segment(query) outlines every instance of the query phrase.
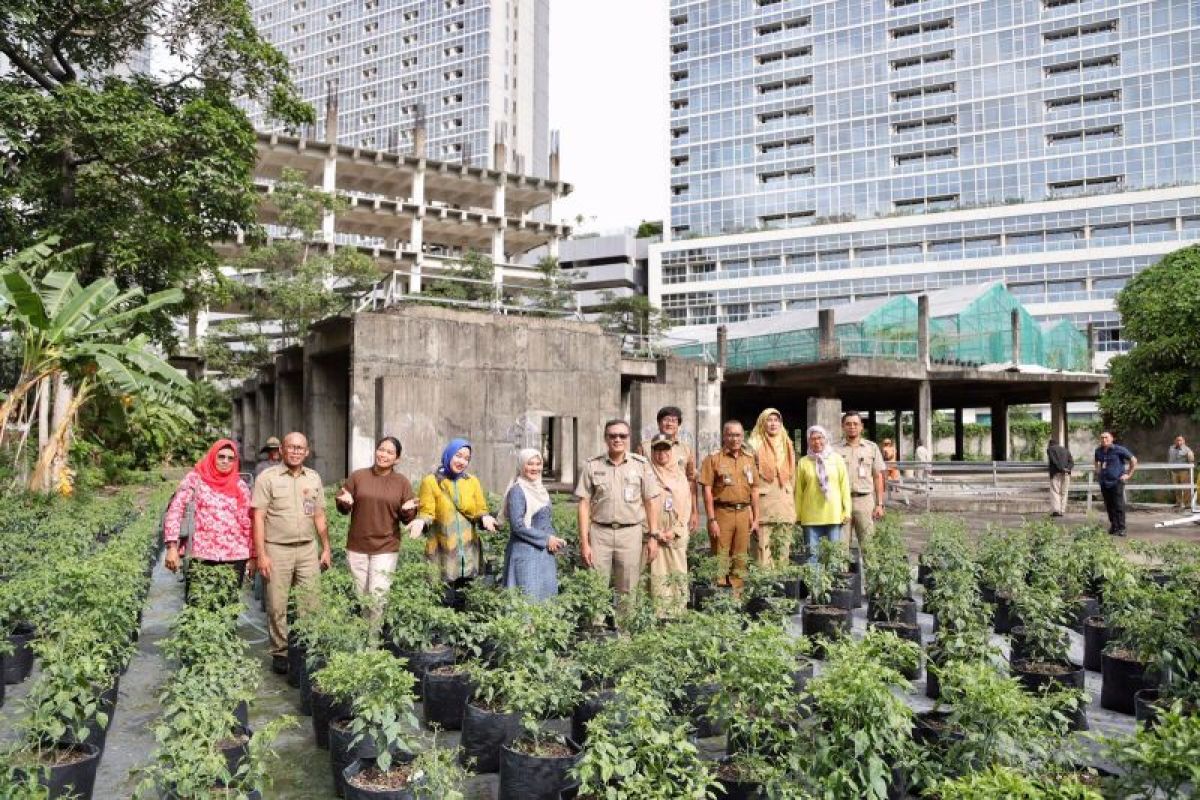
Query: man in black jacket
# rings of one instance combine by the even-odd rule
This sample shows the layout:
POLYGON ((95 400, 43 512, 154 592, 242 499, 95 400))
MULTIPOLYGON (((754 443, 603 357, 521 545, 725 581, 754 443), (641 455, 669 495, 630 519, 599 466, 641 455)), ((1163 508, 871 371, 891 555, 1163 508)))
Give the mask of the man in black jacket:
POLYGON ((1073 458, 1070 452, 1064 445, 1052 440, 1048 446, 1047 452, 1050 482, 1051 508, 1051 516, 1060 517, 1066 513, 1071 473, 1074 466, 1073 458))

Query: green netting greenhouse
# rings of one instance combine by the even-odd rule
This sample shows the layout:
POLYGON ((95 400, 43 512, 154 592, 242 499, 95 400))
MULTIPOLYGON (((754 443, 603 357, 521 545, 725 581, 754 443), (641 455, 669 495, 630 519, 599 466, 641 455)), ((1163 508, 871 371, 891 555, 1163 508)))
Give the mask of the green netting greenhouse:
MULTIPOLYGON (((1084 370, 1087 362, 1086 336, 1066 321, 1043 327, 1000 282, 951 288, 930 293, 930 357, 935 363, 990 364, 1012 362, 1012 312, 1017 311, 1021 330, 1020 363, 1056 369, 1084 370)), ((863 300, 836 307, 834 314, 837 355, 913 359, 917 357, 917 303, 914 295, 863 300)), ((727 368, 735 371, 818 361, 818 311, 805 309, 728 325, 727 368)), ((715 332, 709 331, 701 341, 673 348, 679 355, 716 360, 715 332)))

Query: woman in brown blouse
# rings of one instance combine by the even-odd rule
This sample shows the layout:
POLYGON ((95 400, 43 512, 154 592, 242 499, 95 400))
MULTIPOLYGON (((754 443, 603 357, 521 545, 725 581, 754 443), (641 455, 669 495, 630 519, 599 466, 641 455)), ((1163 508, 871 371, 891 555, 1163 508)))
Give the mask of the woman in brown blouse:
POLYGON ((351 516, 347 545, 347 559, 360 596, 372 598, 366 611, 370 618, 378 620, 391 583, 391 577, 396 567, 400 545, 400 527, 413 519, 416 514, 417 502, 408 478, 393 469, 402 451, 401 443, 394 437, 388 436, 377 442, 373 466, 353 471, 335 500, 338 511, 351 516))

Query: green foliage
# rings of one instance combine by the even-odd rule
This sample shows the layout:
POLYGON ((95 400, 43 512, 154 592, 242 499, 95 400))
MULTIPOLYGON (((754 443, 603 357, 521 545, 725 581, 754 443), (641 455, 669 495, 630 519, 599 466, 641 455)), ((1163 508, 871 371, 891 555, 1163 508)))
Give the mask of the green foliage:
POLYGON ((1104 800, 1101 793, 1081 782, 1077 776, 1054 775, 1045 777, 1031 776, 1008 767, 993 767, 980 772, 973 772, 956 779, 947 779, 935 785, 931 790, 933 795, 943 800, 1104 800))
POLYGON ((1200 333, 1194 323, 1200 313, 1200 246, 1192 245, 1169 254, 1131 279, 1117 296, 1116 305, 1121 316, 1124 336, 1135 344, 1128 353, 1115 356, 1108 364, 1111 380, 1100 400, 1100 407, 1118 428, 1157 425, 1166 414, 1179 413, 1200 417, 1200 383, 1196 379, 1200 366, 1200 333))
POLYGON ((600 324, 610 333, 620 336, 641 348, 664 334, 671 326, 671 320, 661 309, 654 307, 646 296, 640 295, 617 297, 613 292, 605 292, 601 295, 604 301, 600 309, 600 324))
MULTIPOLYGON (((9 165, 0 188, 0 239, 6 250, 24 247, 50 234, 59 234, 66 245, 96 244, 78 263, 78 278, 86 283, 105 275, 149 293, 197 282, 199 274, 217 265, 211 242, 257 229, 252 175, 256 140, 245 113, 234 98, 250 98, 289 124, 313 121, 313 111, 296 98, 285 57, 258 35, 247 1, 112 4, 101 0, 77 2, 23 2, 7 4, 0 48, 5 58, 0 80, 0 161, 9 165), (149 46, 151 34, 183 65, 168 75, 123 69, 149 46)), ((169 317, 162 308, 141 324, 165 339, 172 337, 169 317)))
POLYGON ((411 788, 417 800, 466 800, 462 788, 468 776, 466 770, 460 765, 458 757, 459 748, 441 748, 434 742, 415 757, 412 763, 412 783, 411 788))
POLYGON ((580 783, 580 797, 602 797, 608 800, 706 800, 713 796, 717 785, 710 763, 702 759, 696 746, 690 738, 687 724, 676 720, 665 701, 654 693, 632 686, 588 724, 588 744, 572 774, 580 783))
POLYGON ((534 308, 546 312, 552 312, 556 315, 575 311, 576 305, 574 293, 570 289, 571 279, 563 273, 558 258, 551 256, 546 256, 538 261, 536 268, 540 275, 538 284, 530 294, 530 301, 534 308))
POLYGON ((344 702, 350 701, 353 718, 351 729, 355 736, 355 744, 364 740, 374 742, 378 750, 377 765, 384 773, 390 769, 393 755, 398 752, 415 752, 415 736, 419 729, 412 693, 416 680, 403 661, 385 651, 369 650, 335 653, 330 656, 327 665, 313 675, 314 686, 344 702))
POLYGON ((635 238, 647 238, 657 236, 663 235, 663 223, 661 220, 651 221, 642 220, 635 232, 635 238))
POLYGON ((1161 714, 1157 725, 1150 729, 1140 728, 1128 736, 1106 739, 1106 755, 1122 769, 1122 775, 1112 781, 1116 797, 1150 797, 1174 800, 1193 796, 1194 788, 1200 784, 1200 717, 1192 713, 1184 714, 1181 705, 1177 704, 1161 714))
POLYGON ((1068 661, 1069 641, 1064 626, 1069 622, 1066 605, 1062 597, 1054 587, 1023 586, 1014 597, 1014 604, 1024 630, 1024 641, 1027 652, 1027 660, 1032 662, 1059 663, 1068 661))
POLYGON ((877 524, 875 533, 867 539, 864 550, 864 560, 867 564, 865 579, 865 589, 874 609, 887 621, 897 621, 901 612, 901 603, 910 598, 910 584, 911 574, 906 547, 896 515, 888 515, 877 524))
POLYGON ((460 268, 447 278, 430 280, 423 290, 421 296, 472 304, 490 304, 496 302, 496 290, 494 279, 495 266, 490 256, 470 250, 463 254, 460 263, 460 268))

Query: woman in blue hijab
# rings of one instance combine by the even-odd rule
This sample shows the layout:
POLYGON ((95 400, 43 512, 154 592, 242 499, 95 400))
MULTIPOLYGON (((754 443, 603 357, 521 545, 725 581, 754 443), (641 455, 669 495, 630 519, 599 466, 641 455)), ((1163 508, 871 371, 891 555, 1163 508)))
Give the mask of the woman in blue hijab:
POLYGON ((466 472, 471 460, 472 448, 467 439, 457 438, 450 441, 443 452, 439 468, 422 479, 419 490, 419 515, 410 528, 414 535, 426 535, 426 553, 428 558, 438 564, 446 581, 452 582, 477 577, 482 567, 482 544, 475 529, 477 525, 491 532, 496 531, 496 521, 489 511, 485 492, 477 477, 466 472))

